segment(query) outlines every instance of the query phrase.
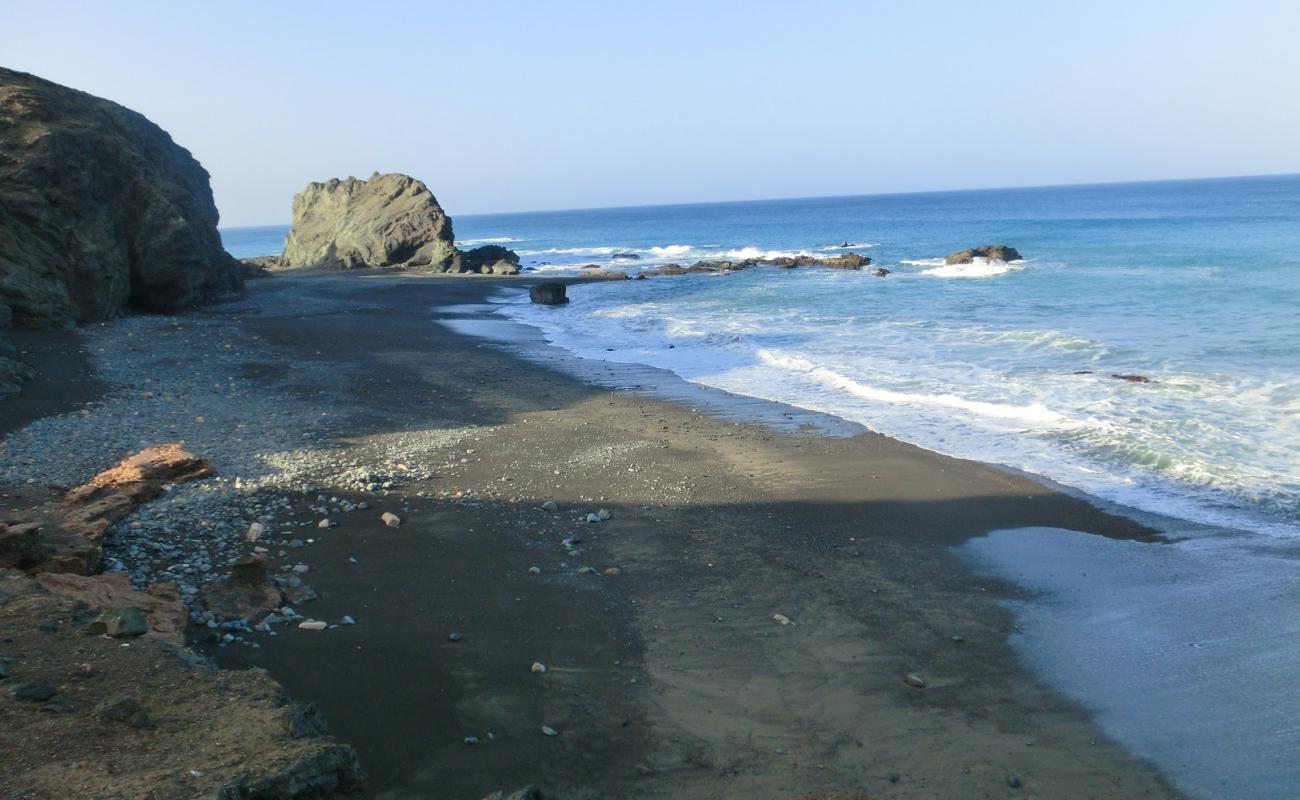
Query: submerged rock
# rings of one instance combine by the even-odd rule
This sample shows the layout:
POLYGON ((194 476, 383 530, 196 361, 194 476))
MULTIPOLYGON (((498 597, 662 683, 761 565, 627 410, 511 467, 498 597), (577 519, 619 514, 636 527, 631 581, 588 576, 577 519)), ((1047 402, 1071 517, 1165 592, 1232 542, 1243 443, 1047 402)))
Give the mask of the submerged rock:
POLYGON ((109 318, 129 310, 167 311, 189 306, 242 287, 240 264, 223 249, 217 230, 218 216, 207 173, 192 155, 146 117, 110 101, 21 72, 0 68, 0 301, 10 309, 15 327, 48 327, 109 318))
POLYGON ((1008 262, 1021 260, 1022 256, 1015 248, 1004 245, 989 244, 949 254, 944 258, 945 264, 951 265, 972 263, 975 258, 983 258, 993 261, 999 261, 1008 262))

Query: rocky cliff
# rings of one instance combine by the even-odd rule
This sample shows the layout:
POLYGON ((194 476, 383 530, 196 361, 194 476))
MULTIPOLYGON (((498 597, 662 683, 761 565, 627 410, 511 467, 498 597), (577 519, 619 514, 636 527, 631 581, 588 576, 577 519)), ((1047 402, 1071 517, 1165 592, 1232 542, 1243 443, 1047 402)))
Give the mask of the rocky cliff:
POLYGON ((367 181, 352 177, 311 183, 293 199, 292 223, 278 267, 332 269, 402 267, 435 272, 517 274, 519 257, 507 249, 492 245, 462 252, 455 247, 452 222, 425 184, 407 175, 374 173, 367 181))
POLYGON ((143 116, 115 103, 24 73, 0 68, 0 299, 17 327, 48 327, 107 318, 128 310, 166 311, 188 306, 243 285, 236 261, 224 251, 216 229, 218 217, 206 171, 187 150, 174 143, 168 134, 143 116))

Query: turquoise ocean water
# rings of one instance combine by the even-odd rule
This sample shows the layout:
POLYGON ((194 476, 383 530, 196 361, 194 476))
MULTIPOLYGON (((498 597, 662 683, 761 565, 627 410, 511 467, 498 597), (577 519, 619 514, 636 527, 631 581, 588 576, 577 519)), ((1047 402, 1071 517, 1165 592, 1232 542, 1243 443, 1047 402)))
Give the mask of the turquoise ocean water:
MULTIPOLYGON (((832 413, 933 450, 1020 468, 1113 501, 1168 515, 1282 536, 1300 536, 1300 176, 1272 177, 788 200, 472 216, 453 215, 461 244, 502 243, 521 253, 524 267, 563 275, 590 263, 634 272, 652 264, 792 253, 834 254, 844 242, 893 272, 887 277, 833 270, 757 268, 726 276, 696 275, 574 287, 566 308, 533 307, 516 294, 502 298, 504 314, 541 328, 553 343, 584 357, 658 365, 695 382, 832 413), (950 251, 990 242, 1013 244, 1025 257, 1022 262, 943 267, 941 257, 950 251), (1151 383, 1120 381, 1114 374, 1146 375, 1151 383)), ((238 256, 278 253, 285 226, 223 230, 228 248, 238 256)))

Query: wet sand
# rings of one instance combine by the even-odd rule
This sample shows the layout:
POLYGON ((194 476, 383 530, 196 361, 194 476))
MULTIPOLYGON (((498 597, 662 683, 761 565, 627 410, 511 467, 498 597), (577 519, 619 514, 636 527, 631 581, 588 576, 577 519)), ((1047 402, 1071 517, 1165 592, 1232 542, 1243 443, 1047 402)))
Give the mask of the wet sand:
POLYGON ((300 698, 318 703, 339 738, 356 746, 376 798, 473 798, 534 783, 563 797, 793 797, 819 793, 886 798, 1010 797, 1099 798, 1176 796, 1155 769, 1111 743, 1079 708, 1025 673, 1007 642, 1013 618, 997 601, 1012 589, 966 570, 949 548, 994 529, 1046 526, 1124 538, 1150 538, 1138 524, 989 466, 945 457, 871 433, 821 435, 816 423, 773 426, 653 397, 596 386, 432 322, 519 280, 374 279, 278 276, 253 288, 277 294, 285 315, 242 319, 266 362, 308 355, 364 368, 351 390, 349 452, 365 454, 371 437, 400 430, 414 435, 450 424, 480 426, 483 433, 458 468, 369 502, 402 506, 402 528, 389 530, 370 517, 348 517, 313 546, 284 556, 307 561, 320 599, 302 611, 326 620, 350 613, 359 624, 321 632, 290 630, 256 648, 217 649, 224 666, 263 666, 300 698), (374 309, 290 316, 303 297, 359 296, 374 309), (601 507, 614 513, 606 523, 580 521, 601 507), (924 689, 903 682, 909 671, 924 675, 924 689))

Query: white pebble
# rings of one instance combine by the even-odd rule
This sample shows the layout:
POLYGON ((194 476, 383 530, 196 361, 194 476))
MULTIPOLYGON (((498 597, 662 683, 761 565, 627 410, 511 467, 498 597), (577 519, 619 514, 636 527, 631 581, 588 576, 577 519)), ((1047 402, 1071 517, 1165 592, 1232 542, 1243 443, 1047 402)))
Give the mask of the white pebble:
POLYGON ((381 515, 381 519, 384 524, 389 527, 396 528, 401 525, 401 519, 395 514, 391 512, 385 512, 381 515))

